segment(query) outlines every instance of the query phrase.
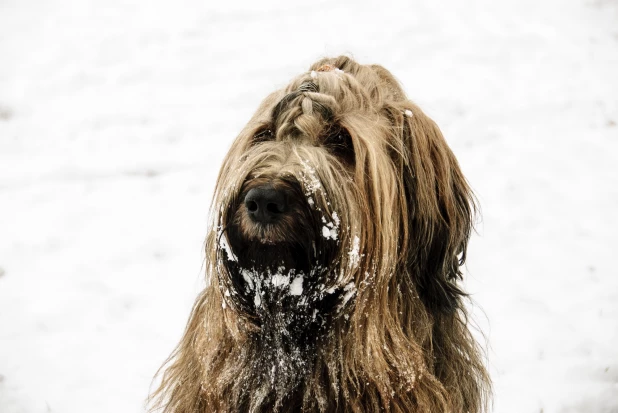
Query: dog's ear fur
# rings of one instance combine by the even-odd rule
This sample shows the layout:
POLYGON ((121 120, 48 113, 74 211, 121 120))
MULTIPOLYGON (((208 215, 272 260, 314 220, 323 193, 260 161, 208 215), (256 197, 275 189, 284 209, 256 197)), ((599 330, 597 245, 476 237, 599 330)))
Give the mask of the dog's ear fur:
POLYGON ((391 144, 393 160, 398 167, 405 193, 401 195, 403 218, 400 244, 403 252, 403 265, 411 276, 425 305, 432 311, 451 312, 457 309, 464 293, 457 283, 463 277, 460 268, 465 262, 467 245, 473 225, 476 209, 474 196, 461 171, 458 163, 437 125, 415 105, 410 102, 392 74, 381 66, 374 65, 370 67, 382 85, 382 110, 391 123, 393 136, 391 144))
POLYGON ((402 137, 402 168, 406 201, 408 206, 409 216, 407 220, 407 265, 417 285, 421 299, 431 310, 449 312, 459 308, 459 297, 465 294, 457 283, 462 277, 461 267, 465 262, 467 246, 472 228, 476 208, 473 194, 462 173, 458 163, 437 125, 416 106, 408 102, 404 106, 401 118, 401 129, 397 128, 402 137))
POLYGON ((437 125, 415 105, 409 101, 399 83, 388 70, 378 65, 361 66, 345 55, 332 59, 324 59, 313 65, 314 70, 324 64, 329 64, 351 74, 363 85, 372 99, 390 121, 392 128, 391 152, 394 164, 399 168, 400 179, 405 192, 400 196, 401 210, 403 214, 400 245, 403 254, 401 263, 412 277, 421 299, 432 312, 451 312, 457 309, 464 293, 457 283, 463 277, 460 268, 465 262, 467 245, 473 225, 476 209, 475 198, 461 171, 458 163, 437 125))

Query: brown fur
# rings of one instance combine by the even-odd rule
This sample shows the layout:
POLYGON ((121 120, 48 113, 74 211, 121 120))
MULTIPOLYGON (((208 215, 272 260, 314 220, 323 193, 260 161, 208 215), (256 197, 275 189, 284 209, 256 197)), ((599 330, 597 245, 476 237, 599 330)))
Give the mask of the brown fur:
POLYGON ((469 330, 463 292, 458 284, 475 213, 474 198, 455 158, 435 123, 407 98, 393 75, 379 65, 360 65, 346 56, 318 61, 285 88, 268 96, 233 144, 225 160, 218 179, 212 209, 213 227, 206 240, 207 288, 198 296, 181 342, 162 369, 160 385, 151 397, 152 407, 167 413, 239 412, 486 412, 490 383, 479 348, 469 330), (254 224, 248 217, 241 201, 250 188, 266 183, 277 186, 291 198, 290 212, 280 223, 266 227, 254 224), (276 287, 272 277, 278 272, 290 281, 300 277, 304 294, 294 295, 285 287, 276 287), (337 239, 323 235, 332 227, 337 239))

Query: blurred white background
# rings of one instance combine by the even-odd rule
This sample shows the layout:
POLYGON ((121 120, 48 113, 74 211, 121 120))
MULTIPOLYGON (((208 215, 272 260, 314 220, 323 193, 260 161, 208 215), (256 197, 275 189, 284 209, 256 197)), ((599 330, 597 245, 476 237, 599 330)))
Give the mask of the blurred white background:
POLYGON ((341 1, 292 2, 288 1, 122 1, 0 0, 0 413, 79 413, 142 412, 152 376, 179 339, 193 301, 203 284, 202 248, 211 193, 222 156, 265 94, 284 85, 320 57, 348 53, 362 63, 380 63, 394 73, 413 100, 440 124, 481 202, 483 219, 471 243, 466 284, 481 310, 475 314, 489 341, 489 365, 495 385, 494 413, 618 412, 618 276, 615 264, 618 235, 618 0, 341 1))

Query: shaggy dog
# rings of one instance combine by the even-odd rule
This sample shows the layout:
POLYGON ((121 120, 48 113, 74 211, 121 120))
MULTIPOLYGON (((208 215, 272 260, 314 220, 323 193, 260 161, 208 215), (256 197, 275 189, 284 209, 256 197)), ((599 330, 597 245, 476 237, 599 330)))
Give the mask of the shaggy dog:
POLYGON ((460 281, 475 210, 474 198, 453 154, 435 123, 407 98, 395 78, 380 65, 361 65, 346 56, 320 60, 286 87, 268 96, 232 145, 219 174, 211 212, 213 223, 206 241, 207 286, 197 299, 181 342, 161 371, 161 384, 151 397, 154 407, 169 413, 243 412, 485 412, 490 385, 478 345, 470 334, 460 281))

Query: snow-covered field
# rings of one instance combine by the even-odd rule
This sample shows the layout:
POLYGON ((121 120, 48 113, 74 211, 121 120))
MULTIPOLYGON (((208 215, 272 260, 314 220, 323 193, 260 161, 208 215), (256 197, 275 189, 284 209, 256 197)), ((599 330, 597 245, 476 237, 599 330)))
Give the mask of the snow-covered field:
POLYGON ((489 341, 489 363, 495 385, 495 413, 618 413, 618 274, 614 266, 618 244, 618 4, 617 0, 513 0, 341 2, 243 1, 2 0, 0 4, 0 413, 79 413, 142 412, 152 376, 180 337, 192 302, 202 285, 202 249, 210 196, 221 159, 235 136, 262 98, 323 56, 350 52, 359 62, 383 64, 401 80, 409 95, 440 124, 481 201, 484 217, 471 244, 467 285, 481 309, 475 314, 489 341))

